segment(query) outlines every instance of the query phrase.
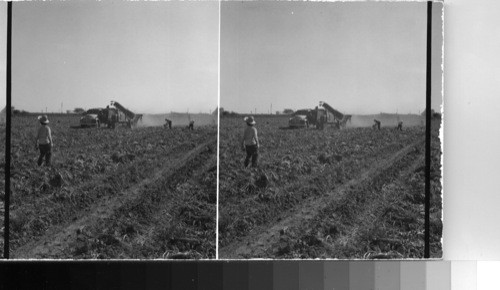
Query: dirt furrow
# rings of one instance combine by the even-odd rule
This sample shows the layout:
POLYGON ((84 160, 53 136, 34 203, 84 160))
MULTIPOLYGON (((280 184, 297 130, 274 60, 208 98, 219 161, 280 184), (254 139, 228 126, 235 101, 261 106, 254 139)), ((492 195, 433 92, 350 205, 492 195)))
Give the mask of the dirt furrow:
POLYGON ((412 251, 423 244, 423 238, 418 234, 423 228, 423 223, 419 222, 422 217, 420 212, 424 206, 419 198, 423 195, 424 187, 422 183, 409 180, 415 179, 415 171, 424 166, 424 158, 417 150, 408 154, 379 176, 358 187, 349 190, 349 194, 340 200, 330 201, 329 205, 320 211, 311 221, 289 229, 281 236, 278 244, 270 245, 268 249, 277 253, 279 257, 322 258, 332 257, 339 258, 368 258, 372 257, 389 258, 415 257, 414 254, 423 253, 423 248, 418 251, 412 251), (401 224, 401 216, 405 220, 401 224), (403 223, 408 229, 401 227, 403 223))
MULTIPOLYGON (((382 212, 386 211, 388 206, 396 200, 402 199, 402 195, 396 195, 400 192, 390 192, 392 194, 382 195, 378 192, 366 203, 370 203, 370 206, 361 206, 359 212, 355 214, 357 216, 353 224, 357 224, 357 226, 352 226, 343 230, 350 233, 347 237, 339 236, 336 241, 341 240, 343 244, 356 244, 358 239, 359 239, 361 228, 365 231, 376 231, 378 226, 380 216, 382 212)), ((396 180, 389 180, 382 186, 400 185, 404 184, 409 175, 415 171, 419 166, 423 166, 425 161, 424 156, 419 156, 418 158, 411 160, 406 169, 402 172, 396 180)), ((384 253, 370 252, 369 251, 363 255, 366 258, 374 257, 378 255, 381 257, 392 257, 384 253)), ((397 239, 393 239, 393 237, 386 237, 379 239, 378 237, 374 237, 372 243, 377 243, 382 240, 387 241, 397 241, 397 239)), ((423 203, 420 207, 415 207, 416 211, 423 209, 423 203)), ((421 194, 423 194, 424 188, 423 185, 419 190, 421 194)), ((399 256, 394 256, 391 258, 402 258, 403 255, 399 256)), ((334 240, 329 244, 335 244, 334 240)), ((422 230, 424 225, 422 223, 422 230)))
POLYGON ((120 209, 115 215, 93 229, 89 229, 85 234, 87 241, 80 240, 77 247, 96 248, 88 238, 97 236, 92 233, 112 233, 126 225, 125 234, 121 237, 113 237, 120 242, 90 250, 99 258, 106 258, 106 253, 113 252, 120 252, 119 256, 137 258, 214 258, 215 254, 216 194, 215 181, 209 182, 210 186, 203 182, 207 175, 215 174, 217 157, 209 153, 203 153, 190 162, 173 177, 155 184, 151 188, 160 188, 162 193, 153 193, 158 191, 148 189, 148 194, 142 195, 141 199, 120 209), (141 213, 131 225, 129 212, 141 213))
POLYGON ((270 227, 265 225, 257 228, 240 242, 236 242, 219 249, 219 258, 237 258, 260 257, 266 255, 266 251, 268 246, 278 242, 280 237, 280 233, 283 229, 297 227, 311 220, 333 200, 341 200, 350 190, 375 178, 391 167, 397 162, 413 151, 416 146, 423 144, 424 140, 419 140, 403 148, 383 161, 379 162, 374 166, 362 173, 360 177, 349 181, 323 196, 315 199, 306 201, 297 209, 287 215, 270 227))
POLYGON ((197 146, 196 148, 186 153, 176 155, 173 159, 169 158, 165 160, 166 166, 156 172, 149 178, 143 180, 117 195, 101 199, 99 203, 90 210, 84 210, 75 215, 72 222, 62 225, 53 227, 47 231, 45 235, 35 241, 31 242, 20 247, 11 254, 15 258, 43 258, 59 256, 76 237, 85 226, 98 224, 110 217, 118 210, 126 204, 133 202, 141 197, 138 194, 141 189, 161 179, 168 178, 176 173, 179 168, 206 150, 208 145, 217 142, 213 138, 209 141, 197 146))

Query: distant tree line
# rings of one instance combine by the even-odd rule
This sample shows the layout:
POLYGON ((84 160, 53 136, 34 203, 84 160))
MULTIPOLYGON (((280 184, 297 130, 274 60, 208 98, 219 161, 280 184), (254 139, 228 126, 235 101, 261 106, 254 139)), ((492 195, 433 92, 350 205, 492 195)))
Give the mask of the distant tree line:
POLYGON ((221 110, 221 112, 220 112, 222 117, 235 117, 240 115, 239 113, 232 111, 221 110))
MULTIPOLYGON (((31 112, 24 110, 17 109, 13 106, 11 106, 11 113, 14 115, 21 115, 36 114, 36 112, 31 112)), ((68 110, 67 109, 66 114, 70 114, 74 113, 77 114, 82 114, 86 112, 83 108, 76 108, 73 110, 68 110)))
POLYGON ((11 114, 14 115, 25 115, 30 114, 30 112, 23 110, 15 109, 15 108, 13 105, 11 108, 11 114))
MULTIPOLYGON (((431 109, 431 118, 440 119, 441 117, 441 113, 437 112, 436 113, 434 109, 431 109)), ((424 118, 426 115, 427 110, 426 109, 422 112, 421 116, 422 115, 424 118)))
MULTIPOLYGON (((242 114, 232 111, 227 111, 222 108, 221 109, 220 113, 222 117, 236 117, 241 115, 242 114)), ((284 109, 283 112, 277 111, 275 112, 277 116, 278 115, 282 114, 289 115, 293 114, 295 111, 292 109, 284 109)))

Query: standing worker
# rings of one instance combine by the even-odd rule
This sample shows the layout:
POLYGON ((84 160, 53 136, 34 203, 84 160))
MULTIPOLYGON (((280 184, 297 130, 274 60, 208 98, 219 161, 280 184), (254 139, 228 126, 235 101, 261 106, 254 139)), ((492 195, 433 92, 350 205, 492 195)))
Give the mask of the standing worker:
POLYGON ((247 126, 244 131, 243 137, 241 141, 242 150, 246 151, 246 157, 244 163, 244 168, 248 167, 251 158, 252 161, 252 167, 257 167, 259 142, 257 133, 257 129, 255 127, 256 123, 252 115, 249 117, 245 117, 244 120, 246 122, 247 126))
POLYGON ((49 166, 51 162, 51 151, 53 144, 50 127, 47 125, 49 122, 48 117, 45 115, 37 117, 41 125, 41 126, 38 130, 36 140, 36 148, 40 150, 40 155, 38 159, 38 166, 41 166, 45 157, 45 166, 49 166))

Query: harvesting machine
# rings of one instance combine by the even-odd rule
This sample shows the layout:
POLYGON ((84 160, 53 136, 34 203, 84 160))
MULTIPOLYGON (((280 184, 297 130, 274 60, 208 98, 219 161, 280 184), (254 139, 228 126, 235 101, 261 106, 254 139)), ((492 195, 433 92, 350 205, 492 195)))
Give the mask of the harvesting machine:
POLYGON ((323 129, 325 124, 331 124, 338 129, 345 127, 347 122, 351 120, 351 115, 345 115, 332 107, 325 102, 321 101, 314 111, 314 120, 315 124, 318 129, 323 129))
POLYGON ((115 101, 111 101, 111 106, 108 105, 105 109, 92 109, 87 111, 86 115, 82 117, 79 124, 83 127, 90 125, 100 127, 103 123, 109 128, 115 128, 117 124, 125 124, 129 128, 135 127, 140 120, 142 120, 142 114, 136 114, 126 108, 119 103, 115 101))

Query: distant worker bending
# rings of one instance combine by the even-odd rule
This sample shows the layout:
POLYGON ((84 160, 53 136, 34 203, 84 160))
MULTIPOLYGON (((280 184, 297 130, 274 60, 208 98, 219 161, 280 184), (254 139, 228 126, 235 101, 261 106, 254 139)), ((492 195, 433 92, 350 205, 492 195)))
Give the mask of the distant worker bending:
POLYGON ((172 121, 168 119, 165 119, 166 123, 164 126, 166 127, 164 128, 169 127, 167 128, 172 129, 172 121))
POLYGON ((194 130, 194 121, 191 120, 189 123, 188 129, 190 130, 194 130))
POLYGON ((48 117, 45 115, 37 117, 41 125, 41 126, 38 130, 36 139, 35 143, 36 148, 40 150, 40 155, 38 159, 38 166, 42 165, 44 159, 45 157, 45 165, 48 166, 51 164, 51 151, 53 144, 50 127, 47 125, 49 122, 48 117))
POLYGON ((374 119, 374 125, 372 126, 375 130, 376 129, 380 130, 381 126, 381 122, 378 120, 374 119))
POLYGON ((244 131, 243 137, 241 141, 242 150, 246 151, 246 157, 244 163, 244 168, 248 167, 250 160, 252 161, 252 167, 257 167, 258 156, 259 142, 258 137, 257 130, 255 126, 256 123, 252 115, 249 117, 245 117, 244 120, 246 122, 247 126, 244 131))
POLYGON ((404 122, 400 121, 399 120, 398 125, 396 129, 402 131, 403 123, 404 122))

